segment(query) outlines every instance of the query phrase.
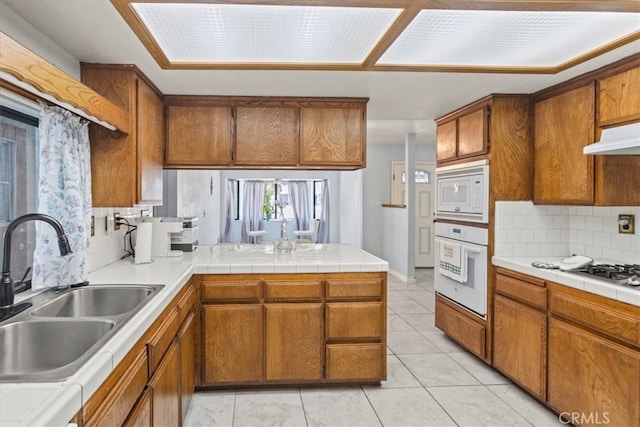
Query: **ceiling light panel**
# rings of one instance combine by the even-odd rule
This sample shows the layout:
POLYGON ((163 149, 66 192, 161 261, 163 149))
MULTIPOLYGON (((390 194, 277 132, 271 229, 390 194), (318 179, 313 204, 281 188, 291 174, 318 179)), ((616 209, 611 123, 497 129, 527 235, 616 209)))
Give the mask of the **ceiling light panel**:
POLYGON ((131 5, 171 63, 315 63, 360 64, 400 13, 402 9, 246 5, 222 4, 173 4, 135 3, 131 5))
POLYGON ((522 66, 549 67, 556 66, 640 29, 640 14, 626 13, 576 12, 462 11, 439 10, 422 10, 378 61, 377 65, 448 65, 471 66, 522 66))

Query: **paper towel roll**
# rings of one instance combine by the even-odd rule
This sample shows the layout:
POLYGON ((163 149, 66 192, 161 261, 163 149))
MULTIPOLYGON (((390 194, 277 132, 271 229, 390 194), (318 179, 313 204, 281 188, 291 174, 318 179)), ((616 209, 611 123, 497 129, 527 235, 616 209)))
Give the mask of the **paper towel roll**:
POLYGON ((151 263, 152 234, 153 224, 149 222, 142 222, 137 225, 136 235, 135 260, 135 264, 151 263))

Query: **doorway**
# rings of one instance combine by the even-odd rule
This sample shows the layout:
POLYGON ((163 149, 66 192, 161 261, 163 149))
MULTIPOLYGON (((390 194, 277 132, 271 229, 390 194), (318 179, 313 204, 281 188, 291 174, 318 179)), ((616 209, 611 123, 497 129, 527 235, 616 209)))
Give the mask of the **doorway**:
MULTIPOLYGON (((434 180, 435 176, 435 163, 416 162, 415 169, 415 267, 434 267, 434 236, 433 229, 434 211, 433 207, 435 192, 434 180)), ((406 179, 405 166, 405 162, 392 162, 391 190, 391 203, 401 205, 406 203, 405 185, 406 179)))

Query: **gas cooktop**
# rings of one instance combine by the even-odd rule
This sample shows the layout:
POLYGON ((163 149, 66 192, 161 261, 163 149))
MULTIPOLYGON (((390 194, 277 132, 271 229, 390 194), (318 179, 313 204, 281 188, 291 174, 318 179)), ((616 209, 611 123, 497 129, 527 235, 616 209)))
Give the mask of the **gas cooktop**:
POLYGON ((572 272, 597 278, 603 279, 609 282, 621 285, 636 287, 640 286, 640 265, 636 264, 628 264, 624 265, 618 264, 591 264, 575 270, 572 270, 572 272))

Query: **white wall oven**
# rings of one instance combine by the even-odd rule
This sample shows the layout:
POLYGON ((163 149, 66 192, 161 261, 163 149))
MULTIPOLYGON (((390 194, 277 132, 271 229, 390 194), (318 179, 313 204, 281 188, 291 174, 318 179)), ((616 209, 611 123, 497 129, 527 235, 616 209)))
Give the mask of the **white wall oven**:
POLYGON ((457 165, 436 168, 437 191, 436 212, 436 218, 483 223, 488 223, 489 215, 489 166, 485 160, 457 165))
POLYGON ((480 317, 486 319, 487 307, 488 230, 483 228, 440 222, 435 224, 436 232, 434 286, 438 294, 480 317))

